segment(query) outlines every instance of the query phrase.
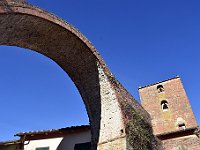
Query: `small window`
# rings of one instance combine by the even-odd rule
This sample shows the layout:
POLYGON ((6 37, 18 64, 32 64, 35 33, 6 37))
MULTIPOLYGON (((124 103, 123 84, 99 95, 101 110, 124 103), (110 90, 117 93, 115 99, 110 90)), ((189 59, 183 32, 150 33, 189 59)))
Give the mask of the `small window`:
POLYGON ((49 150, 49 147, 39 147, 34 150, 49 150))
POLYGON ((161 103, 161 107, 163 111, 167 111, 168 109, 168 102, 165 100, 164 99, 161 103))
POLYGON ((181 123, 183 124, 178 124, 179 129, 186 129, 185 123, 181 123))
POLYGON ((164 87, 162 85, 158 85, 157 88, 157 89, 159 93, 164 92, 164 87))
POLYGON ((186 127, 185 120, 183 118, 179 117, 177 119, 177 124, 179 129, 186 129, 186 127))

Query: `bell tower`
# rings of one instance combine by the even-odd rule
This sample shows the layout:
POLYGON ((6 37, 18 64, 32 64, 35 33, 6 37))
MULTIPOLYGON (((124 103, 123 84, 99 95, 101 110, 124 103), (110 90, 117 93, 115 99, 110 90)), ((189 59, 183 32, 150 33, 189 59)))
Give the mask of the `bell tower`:
POLYGON ((173 132, 190 128, 196 127, 198 126, 194 115, 192 110, 187 96, 181 80, 179 76, 175 76, 177 77, 173 78, 153 84, 142 87, 139 88, 139 92, 142 105, 149 113, 151 117, 154 134, 160 134, 173 132))

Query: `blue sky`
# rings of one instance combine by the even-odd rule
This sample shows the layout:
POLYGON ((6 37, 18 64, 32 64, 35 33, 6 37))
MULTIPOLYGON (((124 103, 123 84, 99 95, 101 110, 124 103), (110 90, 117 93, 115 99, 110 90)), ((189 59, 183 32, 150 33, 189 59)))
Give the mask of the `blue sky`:
MULTIPOLYGON (((174 1, 170 0, 166 1, 155 0, 151 1, 147 0, 131 0, 127 1, 117 0, 89 0, 85 1, 81 0, 65 0, 53 1, 45 0, 39 1, 33 0, 29 0, 30 3, 38 6, 51 12, 64 19, 79 29, 94 45, 100 53, 112 72, 116 77, 135 98, 139 101, 138 87, 173 77, 177 75, 181 77, 195 115, 199 125, 200 121, 200 96, 199 92, 200 86, 200 22, 200 1, 194 1, 178 0, 174 1)), ((18 132, 44 129, 59 128, 74 125, 88 124, 88 119, 83 102, 76 88, 65 72, 56 64, 51 60, 44 56, 29 50, 15 47, 0 46, 0 66, 1 70, 0 79, 0 95, 1 99, 0 128, 0 141, 14 139, 13 135, 18 132)))

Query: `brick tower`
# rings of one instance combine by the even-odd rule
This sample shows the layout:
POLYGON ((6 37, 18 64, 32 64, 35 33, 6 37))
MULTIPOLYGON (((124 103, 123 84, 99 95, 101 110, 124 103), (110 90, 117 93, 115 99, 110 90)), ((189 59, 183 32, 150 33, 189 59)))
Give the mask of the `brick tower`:
POLYGON ((182 83, 180 77, 176 76, 178 77, 173 78, 160 82, 142 87, 139 88, 139 92, 142 105, 149 113, 151 117, 154 134, 162 141, 164 150, 200 150, 200 129, 197 124, 195 117, 193 113, 188 99, 182 83))
POLYGON ((180 77, 177 76, 177 77, 153 84, 142 87, 139 88, 140 100, 141 98, 142 105, 147 111, 151 115, 154 134, 158 135, 159 134, 174 132, 193 128, 197 127, 197 123, 185 91, 182 83, 180 77))

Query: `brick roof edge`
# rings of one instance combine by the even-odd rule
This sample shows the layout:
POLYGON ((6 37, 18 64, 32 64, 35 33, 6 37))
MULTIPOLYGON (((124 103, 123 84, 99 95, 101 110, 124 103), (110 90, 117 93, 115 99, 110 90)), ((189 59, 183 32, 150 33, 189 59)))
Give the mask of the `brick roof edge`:
POLYGON ((161 81, 155 83, 149 84, 145 86, 139 86, 138 89, 140 89, 152 86, 158 84, 171 80, 180 78, 180 76, 178 75, 176 76, 171 78, 161 81))
POLYGON ((56 129, 44 130, 32 131, 26 132, 22 132, 15 134, 15 136, 19 136, 22 137, 20 136, 31 135, 36 135, 49 133, 60 132, 64 131, 77 130, 84 129, 82 130, 90 129, 90 125, 82 125, 80 126, 73 126, 64 128, 56 129))

